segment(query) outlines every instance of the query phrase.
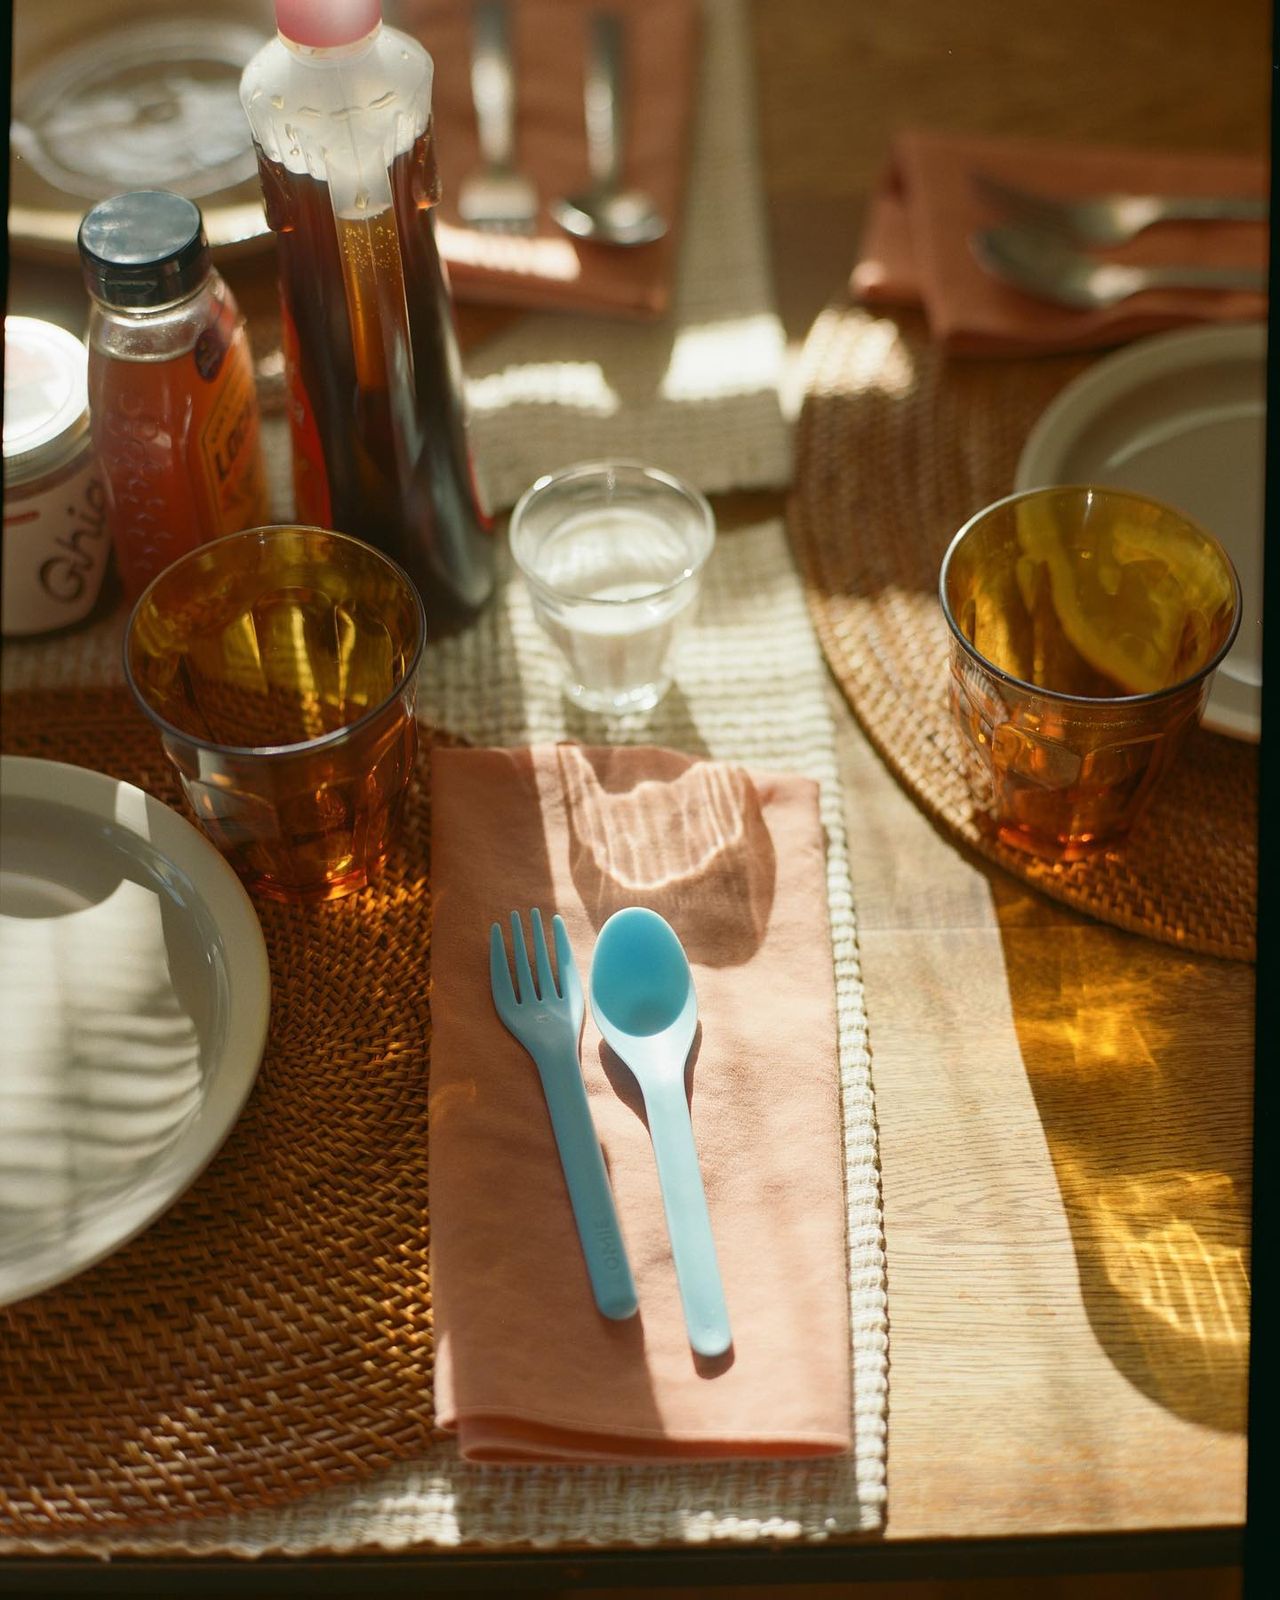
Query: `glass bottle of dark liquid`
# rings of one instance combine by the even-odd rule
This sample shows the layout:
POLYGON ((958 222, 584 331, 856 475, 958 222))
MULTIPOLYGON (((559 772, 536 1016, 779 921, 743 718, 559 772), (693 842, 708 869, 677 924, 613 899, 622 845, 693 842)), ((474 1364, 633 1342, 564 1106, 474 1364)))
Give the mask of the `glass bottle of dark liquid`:
POLYGON ((493 589, 493 549, 488 519, 479 502, 466 435, 462 377, 447 283, 436 246, 430 208, 439 197, 431 120, 432 59, 417 41, 381 23, 381 0, 276 0, 277 36, 256 55, 242 74, 241 98, 252 127, 268 219, 277 240, 298 519, 362 537, 404 565, 422 591, 430 616, 473 612, 493 589))

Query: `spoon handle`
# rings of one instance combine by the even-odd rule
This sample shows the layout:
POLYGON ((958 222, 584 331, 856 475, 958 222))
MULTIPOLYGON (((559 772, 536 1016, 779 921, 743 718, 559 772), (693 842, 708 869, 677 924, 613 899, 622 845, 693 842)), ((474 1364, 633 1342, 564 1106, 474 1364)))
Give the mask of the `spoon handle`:
POLYGON ((623 118, 624 47, 621 18, 612 13, 598 12, 590 18, 590 42, 584 92, 584 103, 587 143, 588 167, 594 185, 603 192, 620 186, 624 135, 623 118))
POLYGON ((1261 268, 1203 267, 1185 265, 1142 269, 1146 287, 1175 287, 1217 289, 1233 289, 1262 292, 1267 289, 1267 274, 1261 268))
POLYGON ((644 1097, 683 1310, 691 1345, 698 1354, 710 1357, 722 1355, 731 1345, 731 1334, 711 1225, 682 1079, 652 1087, 644 1097))

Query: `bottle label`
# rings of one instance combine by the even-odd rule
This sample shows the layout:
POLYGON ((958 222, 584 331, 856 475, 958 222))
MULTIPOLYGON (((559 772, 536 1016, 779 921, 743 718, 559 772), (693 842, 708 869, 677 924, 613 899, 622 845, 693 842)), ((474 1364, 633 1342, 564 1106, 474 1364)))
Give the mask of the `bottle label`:
POLYGON ((216 324, 201 334, 194 351, 196 370, 204 381, 218 384, 200 433, 199 449, 211 506, 214 510, 218 533, 227 533, 269 522, 268 496, 261 450, 259 416, 253 376, 243 329, 237 329, 228 345, 216 324))
POLYGON ((315 418, 302 378, 297 331, 288 306, 282 297, 282 346, 285 363, 292 452, 296 518, 301 523, 326 528, 331 527, 332 508, 329 481, 322 444, 315 418))

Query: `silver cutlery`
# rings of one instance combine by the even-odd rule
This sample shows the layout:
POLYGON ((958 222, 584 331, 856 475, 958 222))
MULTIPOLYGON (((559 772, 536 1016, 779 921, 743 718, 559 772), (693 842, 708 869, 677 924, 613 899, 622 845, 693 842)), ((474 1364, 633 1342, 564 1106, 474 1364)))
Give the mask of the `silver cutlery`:
POLYGON ((1185 265, 1137 266, 1098 259, 1070 248, 1052 233, 1014 224, 977 231, 969 240, 977 261, 995 276, 1037 298, 1075 309, 1107 308, 1141 291, 1156 288, 1266 291, 1266 274, 1260 269, 1185 265))
POLYGON ((977 193, 1014 219, 1066 235, 1080 244, 1105 247, 1127 242, 1149 227, 1162 221, 1265 221, 1269 212, 1266 200, 1223 196, 1181 196, 1115 193, 1070 200, 1033 193, 982 172, 972 174, 977 193))
POLYGON ((477 0, 472 19, 471 87, 483 165, 464 176, 458 190, 458 210, 463 221, 478 229, 507 233, 532 233, 538 213, 538 195, 532 180, 517 168, 515 157, 515 93, 509 10, 506 0, 477 0))
POLYGON ((636 1290, 621 1235, 608 1176, 590 1112, 579 1063, 579 1044, 584 1014, 583 990, 563 921, 557 913, 552 919, 559 985, 552 970, 540 910, 531 910, 536 987, 518 911, 510 914, 516 982, 513 986, 500 924, 492 923, 490 939, 491 992, 499 1018, 532 1058, 538 1070, 595 1302, 603 1315, 616 1321, 634 1315, 638 1306, 636 1290))
POLYGON ((602 11, 591 16, 584 98, 590 189, 551 201, 551 217, 570 234, 585 240, 623 246, 643 245, 663 237, 668 225, 647 193, 623 186, 625 60, 622 18, 602 11))

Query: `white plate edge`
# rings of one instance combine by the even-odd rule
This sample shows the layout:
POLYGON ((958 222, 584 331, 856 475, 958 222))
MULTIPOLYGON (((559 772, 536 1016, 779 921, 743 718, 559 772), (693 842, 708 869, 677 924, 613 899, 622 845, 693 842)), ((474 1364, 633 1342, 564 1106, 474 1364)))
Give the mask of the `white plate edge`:
MULTIPOLYGON (((163 802, 137 786, 92 769, 43 758, 0 755, 0 796, 44 800, 77 810, 77 796, 127 793, 131 805, 143 807, 152 832, 149 842, 190 877, 223 934, 227 960, 227 1020, 225 1057, 234 1061, 241 1049, 252 1066, 232 1082, 233 1073, 218 1071, 200 1115, 185 1129, 125 1210, 126 1220, 114 1240, 66 1271, 65 1262, 15 1287, 0 1267, 0 1306, 15 1304, 79 1275, 134 1239, 171 1207, 208 1166, 233 1128, 255 1084, 264 1053, 270 1017, 270 972, 264 936, 250 897, 229 864, 193 825, 163 802)), ((117 819, 120 826, 130 828, 128 820, 117 819)))
MULTIPOLYGON (((1049 444, 1057 437, 1068 443, 1079 435, 1080 425, 1098 415, 1104 407, 1142 381, 1170 375, 1212 360, 1258 359, 1266 370, 1268 325, 1262 321, 1177 329, 1151 336, 1101 358, 1065 385, 1045 408, 1027 435, 1014 472, 1014 492, 1057 484, 1049 444)), ((1207 707, 1201 725, 1226 736, 1257 744, 1261 735, 1260 694, 1258 712, 1243 718, 1238 711, 1207 707)))

